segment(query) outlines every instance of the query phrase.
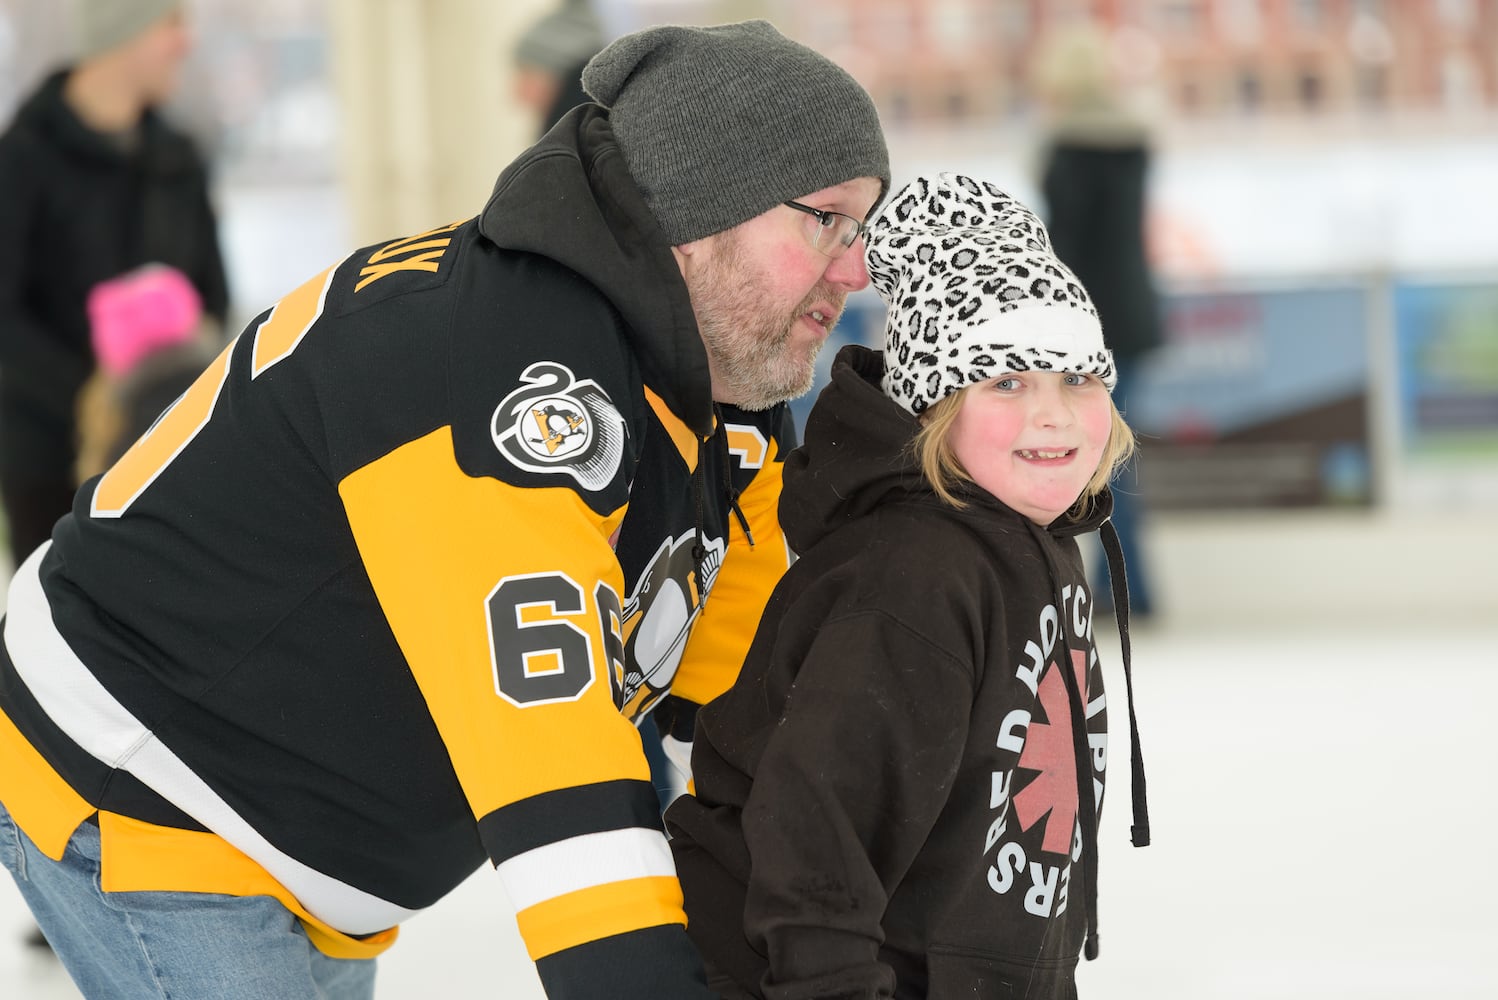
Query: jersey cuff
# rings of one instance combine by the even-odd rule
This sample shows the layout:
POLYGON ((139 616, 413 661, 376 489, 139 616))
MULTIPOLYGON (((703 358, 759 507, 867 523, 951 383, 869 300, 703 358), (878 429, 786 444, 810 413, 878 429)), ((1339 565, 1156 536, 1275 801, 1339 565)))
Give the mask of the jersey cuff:
POLYGON ((552 791, 521 800, 490 813, 479 821, 480 836, 491 859, 498 865, 514 857, 556 842, 593 834, 636 828, 663 831, 658 797, 650 781, 620 779, 552 791))
POLYGON ((537 969, 549 1000, 595 1000, 601 996, 616 1000, 716 1000, 716 994, 708 990, 701 960, 680 924, 674 924, 654 927, 591 941, 538 960, 537 969))

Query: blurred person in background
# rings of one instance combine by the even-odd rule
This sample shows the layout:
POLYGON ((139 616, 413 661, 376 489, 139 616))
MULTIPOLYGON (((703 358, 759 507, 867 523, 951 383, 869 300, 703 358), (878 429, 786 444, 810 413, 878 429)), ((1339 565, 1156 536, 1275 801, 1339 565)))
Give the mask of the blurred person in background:
MULTIPOLYGON (((1090 291, 1117 364, 1118 381, 1112 397, 1126 416, 1137 395, 1141 363, 1162 341, 1160 309, 1145 241, 1146 187, 1151 155, 1153 114, 1142 76, 1147 74, 1152 52, 1143 36, 1108 31, 1095 22, 1085 21, 1061 27, 1041 42, 1032 79, 1047 122, 1039 170, 1048 226, 1056 253, 1090 291)), ((1114 485, 1113 523, 1121 540, 1132 613, 1146 620, 1157 611, 1148 552, 1143 542, 1146 515, 1139 481, 1139 453, 1120 471, 1114 485)), ((1106 602, 1109 589, 1099 560, 1092 588, 1106 602)))
POLYGON ((783 455, 795 442, 786 400, 810 388, 816 355, 851 293, 868 285, 860 236, 889 182, 888 154, 873 101, 846 71, 760 20, 710 28, 660 27, 619 38, 589 63, 582 77, 591 97, 504 169, 479 215, 351 253, 260 314, 125 456, 81 489, 74 509, 12 578, 0 652, 0 855, 67 969, 88 996, 210 996, 223 1000, 372 996, 376 956, 395 941, 400 922, 438 901, 487 861, 496 867, 543 986, 552 998, 709 999, 636 726, 654 722, 686 757, 697 707, 726 689, 737 673, 768 594, 790 561, 777 513, 783 455))
POLYGON ((603 26, 587 0, 565 0, 561 6, 538 19, 520 36, 513 50, 513 90, 515 98, 539 119, 538 134, 543 135, 571 109, 590 100, 582 86, 581 75, 584 66, 604 45, 606 40, 603 26))
POLYGON ((200 296, 185 274, 164 264, 150 264, 94 287, 87 302, 96 370, 80 391, 78 407, 79 443, 76 476, 79 485, 107 470, 193 382, 223 347, 217 324, 204 316, 200 296))
POLYGON ((13 562, 17 563, 48 538, 56 521, 71 508, 77 450, 76 402, 78 391, 95 366, 85 305, 92 288, 151 261, 173 266, 190 278, 208 314, 222 322, 228 306, 227 285, 204 162, 188 137, 167 123, 155 109, 174 92, 190 39, 179 0, 80 0, 76 62, 52 72, 23 103, 0 142, 0 330, 0 478, 13 562))

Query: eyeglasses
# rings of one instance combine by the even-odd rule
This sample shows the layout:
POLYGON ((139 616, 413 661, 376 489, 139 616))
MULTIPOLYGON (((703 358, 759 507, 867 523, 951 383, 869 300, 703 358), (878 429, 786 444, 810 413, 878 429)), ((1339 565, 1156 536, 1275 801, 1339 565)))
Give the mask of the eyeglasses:
POLYGON ((838 212, 817 209, 795 201, 784 201, 784 205, 813 217, 816 221, 809 231, 809 238, 813 247, 830 258, 838 258, 859 238, 867 234, 867 225, 852 217, 838 212))

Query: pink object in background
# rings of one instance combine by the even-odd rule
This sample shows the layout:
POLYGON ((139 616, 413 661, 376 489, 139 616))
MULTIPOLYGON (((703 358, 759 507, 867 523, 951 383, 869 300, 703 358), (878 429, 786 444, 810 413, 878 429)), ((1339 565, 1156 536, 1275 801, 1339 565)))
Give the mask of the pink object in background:
POLYGON ((163 264, 148 264, 118 277, 98 284, 89 293, 86 306, 91 325, 92 346, 99 366, 110 376, 120 376, 153 351, 187 341, 194 336, 202 316, 201 298, 187 277, 179 270, 163 264))

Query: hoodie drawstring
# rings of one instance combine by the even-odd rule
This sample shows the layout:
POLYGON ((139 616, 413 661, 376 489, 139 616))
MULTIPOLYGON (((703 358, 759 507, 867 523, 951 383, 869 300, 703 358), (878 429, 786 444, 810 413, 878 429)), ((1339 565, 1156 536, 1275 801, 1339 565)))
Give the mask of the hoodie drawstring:
POLYGON ((705 495, 706 491, 706 448, 716 443, 718 449, 724 494, 729 508, 736 518, 752 550, 755 543, 749 523, 738 502, 739 493, 734 487, 732 477, 732 459, 723 416, 720 407, 714 403, 715 427, 711 437, 699 439, 699 458, 692 475, 695 509, 694 533, 696 538, 692 549, 693 571, 700 608, 705 606, 706 593, 702 576, 702 568, 706 553, 704 541, 705 495))
MULTIPOLYGON (((1083 953, 1087 960, 1095 960, 1100 952, 1097 907, 1097 804, 1093 788, 1091 757, 1086 726, 1086 703, 1072 669, 1062 669, 1063 679, 1074 720, 1072 735, 1083 842, 1084 893, 1087 927, 1083 953)), ((1145 780, 1135 715, 1128 622, 1128 602, 1122 549, 1111 521, 1105 521, 1099 530, 1108 564, 1110 583, 1120 634, 1131 738, 1131 784, 1132 814, 1131 841, 1135 847, 1148 846, 1150 838, 1145 791, 1145 780)), ((1062 594, 1053 591, 1059 587, 1060 575, 1041 527, 1032 523, 1028 525, 1040 548, 1052 581, 1053 599, 1064 616, 1065 601, 1062 594)), ((1071 647, 1062 628, 1063 642, 1071 647)), ((1069 663, 1069 657, 1063 661, 1063 668, 1069 663)))
POLYGON ((751 549, 756 545, 749 523, 738 502, 740 494, 734 486, 732 476, 732 458, 721 412, 715 405, 715 412, 718 416, 719 428, 716 437, 719 442, 722 474, 722 483, 729 508, 737 520, 751 549))
POLYGON ((699 459, 692 475, 692 480, 695 508, 694 529, 695 537, 691 553, 693 561, 693 573, 697 594, 698 608, 705 606, 706 591, 702 574, 703 563, 706 555, 703 530, 705 497, 705 463, 700 453, 702 447, 708 443, 710 439, 701 439, 699 447, 699 459))
POLYGON ((1127 703, 1131 737, 1131 782, 1132 810, 1131 843, 1136 847, 1149 846, 1150 835, 1146 795, 1146 782, 1139 742, 1132 681, 1131 648, 1129 633, 1129 607, 1124 558, 1119 538, 1111 520, 1104 521, 1099 533, 1107 561, 1112 598, 1120 635, 1123 666, 1126 684, 1127 703))

